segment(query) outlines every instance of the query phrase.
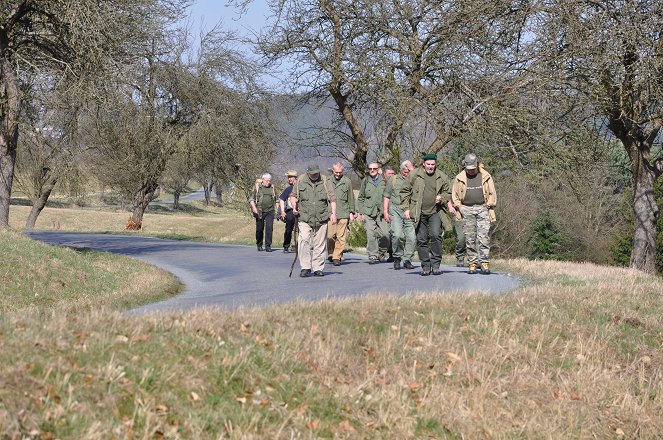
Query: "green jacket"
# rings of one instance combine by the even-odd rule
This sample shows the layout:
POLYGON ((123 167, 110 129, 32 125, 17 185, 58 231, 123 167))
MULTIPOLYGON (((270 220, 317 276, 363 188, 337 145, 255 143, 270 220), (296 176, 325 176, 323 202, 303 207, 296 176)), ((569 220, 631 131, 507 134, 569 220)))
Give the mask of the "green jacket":
POLYGON ((332 184, 336 201, 336 213, 338 219, 350 219, 350 214, 356 212, 355 196, 350 179, 345 175, 341 179, 337 180, 333 177, 329 179, 332 184))
POLYGON ((371 178, 367 176, 362 180, 358 196, 358 209, 359 213, 373 217, 377 217, 382 215, 383 207, 383 201, 384 191, 386 187, 384 180, 380 177, 377 185, 373 183, 371 178))
MULTIPOLYGON (((416 226, 419 222, 421 215, 421 209, 423 198, 425 182, 424 178, 425 170, 422 168, 418 168, 410 173, 406 179, 400 191, 401 203, 401 208, 404 212, 410 210, 410 217, 416 226)), ((436 194, 442 196, 442 202, 435 207, 441 218, 444 229, 448 231, 452 229, 452 225, 448 215, 447 202, 451 200, 450 187, 450 180, 448 176, 437 168, 435 171, 436 194)))
POLYGON ((306 223, 312 227, 317 227, 328 222, 331 214, 331 202, 335 202, 335 197, 333 188, 326 176, 322 176, 313 183, 307 174, 302 174, 297 180, 290 195, 291 199, 293 196, 297 201, 296 205, 299 212, 299 221, 306 223))
POLYGON ((386 184, 386 188, 384 194, 384 198, 390 199, 389 205, 390 209, 396 210, 396 212, 401 211, 401 200, 400 191, 405 182, 406 178, 399 174, 392 177, 393 178, 389 178, 386 184))

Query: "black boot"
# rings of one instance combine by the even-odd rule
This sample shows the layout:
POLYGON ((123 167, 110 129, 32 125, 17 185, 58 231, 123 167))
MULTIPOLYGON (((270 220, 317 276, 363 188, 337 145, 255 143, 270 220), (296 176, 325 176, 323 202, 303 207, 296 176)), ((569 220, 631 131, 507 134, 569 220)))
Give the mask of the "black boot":
POLYGON ((395 271, 396 270, 400 270, 401 268, 401 259, 399 258, 394 257, 393 266, 395 271))
POLYGON ((257 250, 260 251, 258 252, 263 251, 263 249, 262 245, 257 245, 257 250))
POLYGON ((289 248, 288 246, 284 246, 283 251, 283 253, 289 253, 289 248))

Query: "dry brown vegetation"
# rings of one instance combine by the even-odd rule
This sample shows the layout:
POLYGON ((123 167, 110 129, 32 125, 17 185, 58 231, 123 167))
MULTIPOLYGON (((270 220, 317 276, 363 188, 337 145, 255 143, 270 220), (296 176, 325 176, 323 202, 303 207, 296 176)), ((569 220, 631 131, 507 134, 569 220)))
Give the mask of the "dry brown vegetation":
POLYGON ((0 320, 0 378, 0 431, 9 438, 477 438, 653 438, 663 433, 663 326, 661 322, 663 281, 636 271, 581 264, 512 260, 499 262, 500 267, 526 275, 531 280, 510 295, 418 295, 402 298, 385 294, 350 300, 292 304, 270 308, 227 312, 211 309, 134 318, 102 310, 85 313, 64 313, 56 309, 19 311, 0 320))
MULTIPOLYGON (((255 243, 255 221, 250 217, 226 208, 206 207, 201 204, 193 204, 193 212, 171 212, 166 208, 153 207, 144 215, 141 234, 172 238, 198 239, 213 242, 228 242, 250 244, 255 243)), ((35 228, 41 230, 53 230, 85 232, 104 232, 129 234, 134 232, 125 230, 129 214, 124 210, 94 210, 46 207, 38 218, 35 228)), ((23 227, 29 212, 29 207, 21 206, 11 206, 10 225, 17 229, 23 227)), ((285 225, 282 222, 274 221, 274 244, 281 244, 285 225)))

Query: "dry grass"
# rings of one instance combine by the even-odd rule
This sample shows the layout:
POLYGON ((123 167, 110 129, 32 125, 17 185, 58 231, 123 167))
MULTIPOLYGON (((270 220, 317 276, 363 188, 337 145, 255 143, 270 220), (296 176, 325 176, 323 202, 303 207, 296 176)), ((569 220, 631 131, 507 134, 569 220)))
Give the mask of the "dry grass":
POLYGON ((297 304, 227 313, 209 309, 133 319, 101 310, 80 314, 52 312, 19 311, 0 321, 0 430, 8 438, 443 438, 655 438, 663 431, 663 339, 661 279, 628 270, 587 265, 517 260, 500 262, 503 268, 526 274, 533 280, 511 295, 423 295, 406 298, 384 295, 352 300, 297 304))
MULTIPOLYGON (((157 237, 229 243, 250 244, 255 243, 255 223, 252 217, 226 208, 206 207, 201 203, 186 204, 187 209, 182 212, 174 212, 164 207, 152 206, 144 217, 142 231, 138 233, 157 237)), ((52 230, 57 228, 64 231, 122 233, 126 234, 137 233, 123 230, 130 216, 129 212, 122 210, 97 210, 58 208, 46 207, 39 216, 35 228, 41 230, 52 230)), ((29 213, 30 207, 17 205, 10 208, 10 227, 17 229, 22 228, 29 213)), ((284 230, 284 223, 275 221, 274 226, 274 244, 281 244, 284 230)))
MULTIPOLYGON (((3 438, 237 438, 660 438, 663 428, 663 280, 636 271, 585 264, 517 260, 494 261, 497 268, 523 274, 529 281, 511 295, 422 295, 410 297, 376 296, 350 300, 295 304, 231 312, 208 309, 132 319, 119 313, 129 298, 139 303, 155 299, 163 274, 125 258, 46 247, 6 233, 0 237, 3 264, 0 273, 3 314, 0 318, 0 432, 3 438)), ((203 238, 212 241, 253 243, 254 221, 229 210, 196 207, 185 214, 147 213, 146 234, 203 238)), ((46 208, 36 227, 49 230, 56 221, 63 230, 122 232, 129 213, 46 208)), ((21 227, 28 208, 12 206, 11 220, 21 227)), ((282 224, 277 222, 276 240, 282 233, 282 224)))

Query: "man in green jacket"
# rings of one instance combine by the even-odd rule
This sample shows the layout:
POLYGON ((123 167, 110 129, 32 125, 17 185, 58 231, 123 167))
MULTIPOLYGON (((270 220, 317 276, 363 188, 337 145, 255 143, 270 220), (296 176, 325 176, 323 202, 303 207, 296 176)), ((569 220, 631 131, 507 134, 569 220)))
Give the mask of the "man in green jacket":
POLYGON ((263 238, 264 236, 265 251, 272 252, 271 246, 272 242, 274 216, 275 218, 276 194, 273 185, 271 184, 272 178, 271 174, 265 172, 256 183, 256 186, 252 192, 249 201, 252 212, 256 220, 256 243, 258 251, 263 251, 263 238))
POLYGON ((379 165, 374 162, 368 165, 368 175, 362 180, 357 200, 358 202, 358 210, 365 225, 367 236, 367 251, 369 258, 369 264, 374 264, 386 259, 389 247, 389 226, 384 220, 382 211, 383 209, 383 199, 384 191, 386 186, 384 181, 379 174, 379 165))
POLYGON ((413 269, 414 267, 411 262, 415 250, 416 236, 413 221, 410 219, 405 219, 404 214, 401 208, 401 202, 400 191, 408 175, 414 168, 410 160, 405 160, 400 167, 400 174, 387 178, 386 188, 384 195, 384 219, 390 226, 391 240, 394 260, 393 263, 394 270, 401 270, 401 261, 403 261, 403 267, 407 269, 413 269))
POLYGON ((327 251, 327 238, 328 222, 335 224, 337 220, 336 213, 336 202, 332 186, 325 176, 321 176, 319 166, 315 164, 309 164, 306 173, 298 178, 289 197, 293 212, 298 218, 299 237, 298 244, 298 256, 301 268, 300 277, 308 277, 312 271, 314 276, 322 277, 327 251))
POLYGON ((423 165, 409 174, 400 192, 401 198, 401 206, 405 219, 412 219, 415 225, 417 241, 417 249, 422 268, 421 276, 436 275, 441 274, 440 268, 442 252, 442 216, 447 216, 444 207, 450 202, 450 178, 436 168, 437 156, 432 153, 423 155, 423 165))
POLYGON ((344 167, 339 161, 332 166, 333 179, 330 179, 336 200, 336 205, 337 223, 328 226, 328 256, 334 266, 339 266, 345 246, 348 235, 349 225, 354 219, 356 210, 355 205, 355 197, 350 179, 344 175, 344 167))

